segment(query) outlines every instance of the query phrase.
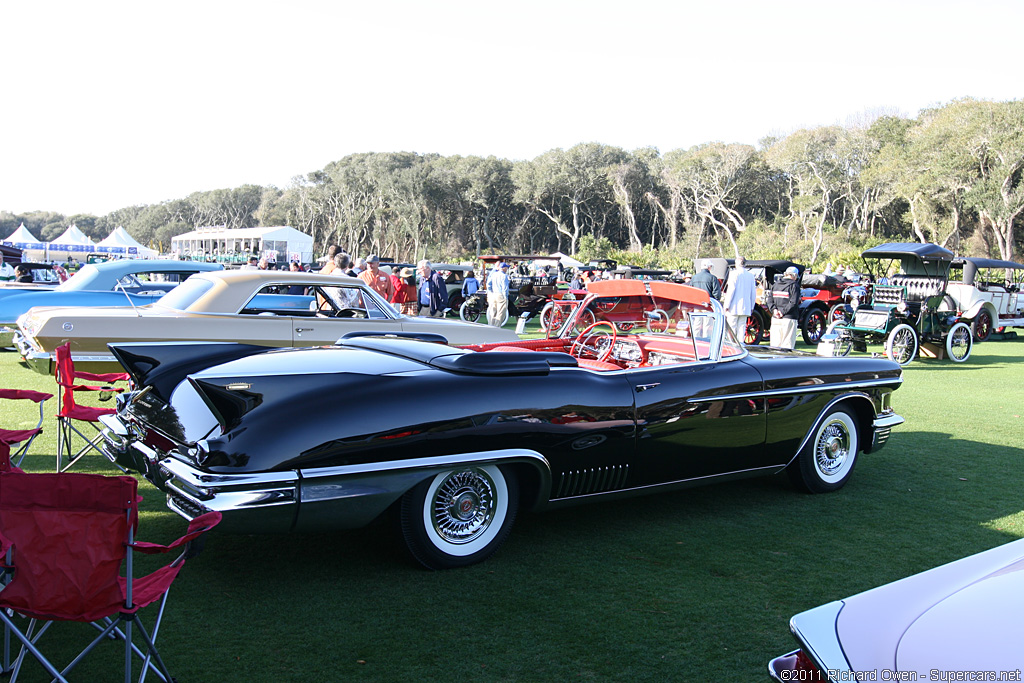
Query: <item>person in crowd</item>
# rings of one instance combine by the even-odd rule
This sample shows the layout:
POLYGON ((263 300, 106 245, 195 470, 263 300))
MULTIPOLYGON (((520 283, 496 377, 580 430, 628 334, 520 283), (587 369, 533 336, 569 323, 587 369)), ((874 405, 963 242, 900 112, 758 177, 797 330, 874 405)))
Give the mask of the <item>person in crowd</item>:
POLYGON ((703 289, 708 292, 711 297, 716 300, 720 300, 722 292, 720 282, 716 276, 710 272, 712 265, 710 260, 706 259, 702 261, 700 271, 694 275, 688 284, 692 287, 703 289))
POLYGON ((366 259, 367 268, 358 274, 359 279, 363 280, 368 286, 387 300, 391 301, 394 291, 394 287, 389 276, 380 270, 379 265, 380 258, 375 254, 370 254, 366 259))
POLYGON ((508 274, 509 264, 501 261, 491 272, 487 280, 486 287, 488 304, 487 315, 488 326, 501 326, 504 321, 508 311, 509 279, 508 274))
MULTIPOLYGON (((306 288, 304 285, 290 285, 287 290, 287 294, 292 295, 304 295, 306 288)), ((292 261, 289 266, 289 272, 304 272, 300 264, 296 261, 292 261)))
POLYGON ((572 278, 570 281, 569 286, 570 289, 575 289, 580 290, 585 288, 585 284, 582 276, 579 270, 574 270, 572 278))
POLYGON ((467 299, 474 294, 480 289, 480 282, 475 276, 474 271, 468 271, 462 285, 462 293, 463 299, 467 299))
POLYGON ((394 292, 390 301, 397 305, 400 313, 412 316, 416 315, 417 309, 417 301, 416 274, 413 268, 406 267, 397 272, 393 271, 390 277, 394 288, 394 292))
POLYGON ((260 270, 265 271, 269 269, 269 265, 268 261, 266 257, 258 258, 257 265, 257 269, 260 270))
POLYGON ((447 288, 440 273, 433 270, 431 262, 423 258, 417 265, 417 269, 420 279, 418 294, 418 301, 419 307, 418 316, 443 317, 445 311, 448 307, 448 301, 447 288))
POLYGON ((15 268, 15 282, 20 283, 33 283, 34 281, 30 268, 23 264, 18 264, 15 268))
POLYGON ((259 258, 253 255, 249 257, 246 265, 242 266, 242 270, 258 270, 258 264, 259 258))
POLYGON ((329 274, 335 269, 335 257, 341 250, 338 245, 330 245, 327 250, 326 255, 326 259, 324 265, 320 271, 320 274, 329 274))
POLYGON ((361 273, 367 269, 367 265, 365 257, 361 257, 356 259, 352 269, 357 276, 361 273))
POLYGON ((745 268, 745 260, 744 256, 738 256, 726 288, 723 302, 728 323, 738 341, 743 342, 745 337, 747 320, 756 302, 756 293, 757 287, 756 280, 753 274, 745 268))
POLYGON ((778 348, 789 349, 795 349, 796 332, 799 315, 801 298, 799 272, 798 268, 794 266, 789 266, 781 277, 776 281, 767 295, 765 303, 772 315, 770 330, 770 346, 778 348))
POLYGON ((355 277, 357 276, 355 272, 351 267, 351 256, 343 251, 339 251, 334 258, 334 268, 331 272, 337 276, 344 276, 355 277))

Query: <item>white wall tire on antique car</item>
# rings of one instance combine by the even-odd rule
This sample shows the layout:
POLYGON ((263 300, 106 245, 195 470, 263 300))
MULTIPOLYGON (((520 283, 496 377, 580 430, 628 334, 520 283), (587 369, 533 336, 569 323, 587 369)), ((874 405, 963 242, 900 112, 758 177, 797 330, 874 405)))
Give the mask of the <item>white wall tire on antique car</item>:
POLYGON ((441 473, 421 483, 406 493, 400 501, 399 519, 402 535, 409 551, 418 562, 431 569, 445 569, 466 566, 485 560, 497 550, 510 533, 518 508, 518 483, 513 470, 492 465, 462 467, 441 473))
POLYGON ((947 357, 954 362, 961 363, 967 360, 970 356, 972 349, 974 338, 974 333, 969 325, 963 322, 957 322, 950 329, 946 337, 945 349, 947 357))
POLYGON ((903 366, 911 362, 917 355, 919 343, 916 330, 908 324, 900 323, 887 336, 884 347, 886 356, 891 360, 903 366))
POLYGON ((820 422, 795 460, 786 470, 790 478, 797 487, 811 493, 823 493, 837 490, 846 484, 855 466, 860 446, 855 417, 847 408, 837 407, 829 411, 820 422))

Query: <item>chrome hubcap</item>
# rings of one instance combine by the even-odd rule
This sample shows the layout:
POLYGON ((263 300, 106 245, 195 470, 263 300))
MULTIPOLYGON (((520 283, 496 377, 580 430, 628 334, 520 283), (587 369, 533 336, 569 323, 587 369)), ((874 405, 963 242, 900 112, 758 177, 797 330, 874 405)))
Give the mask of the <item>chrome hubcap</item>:
POLYGON ((833 475, 843 468, 849 455, 850 437, 842 422, 832 422, 821 431, 818 438, 815 451, 815 460, 820 471, 827 476, 833 475))
POLYGON ((461 544, 470 542, 485 532, 493 519, 495 506, 495 494, 493 482, 482 472, 475 470, 469 470, 451 474, 438 486, 432 504, 432 518, 434 529, 440 537, 453 544, 461 544))

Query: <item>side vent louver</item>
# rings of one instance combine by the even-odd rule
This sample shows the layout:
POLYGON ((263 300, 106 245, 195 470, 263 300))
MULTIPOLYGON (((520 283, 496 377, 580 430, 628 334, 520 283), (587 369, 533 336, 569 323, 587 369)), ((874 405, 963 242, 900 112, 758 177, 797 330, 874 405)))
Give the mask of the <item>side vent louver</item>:
POLYGON ((614 465, 614 466, 565 471, 560 474, 556 498, 562 498, 620 489, 624 488, 628 473, 628 465, 614 465))

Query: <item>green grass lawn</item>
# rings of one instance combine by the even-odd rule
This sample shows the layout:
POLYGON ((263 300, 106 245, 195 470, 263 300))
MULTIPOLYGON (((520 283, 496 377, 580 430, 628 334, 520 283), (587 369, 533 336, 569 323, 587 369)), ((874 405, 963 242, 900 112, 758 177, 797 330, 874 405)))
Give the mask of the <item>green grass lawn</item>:
MULTIPOLYGON (((919 359, 910 365, 893 405, 906 420, 881 452, 862 457, 848 486, 835 494, 812 496, 795 492, 784 475, 520 517, 507 544, 488 562, 458 571, 427 572, 406 561, 387 523, 348 533, 278 536, 211 535, 201 556, 190 561, 175 586, 159 639, 166 662, 179 681, 443 681, 456 677, 484 681, 764 681, 767 660, 794 647, 787 621, 795 613, 1024 536, 1024 339, 978 345, 968 363, 919 359)), ((140 538, 166 543, 184 531, 185 521, 165 510, 162 495, 145 483, 140 538)), ((53 390, 53 381, 22 368, 14 351, 0 352, 0 386, 53 390)), ((111 644, 81 666, 77 680, 112 680, 121 652, 111 644)), ((26 461, 29 470, 52 470, 57 439, 51 424, 26 461)), ((63 651, 88 637, 89 628, 59 623, 46 638, 63 651)), ((32 410, 3 405, 3 426, 32 420, 32 410)), ((113 468, 97 455, 79 469, 114 474, 113 468)), ((46 680, 39 669, 20 680, 46 680)))

